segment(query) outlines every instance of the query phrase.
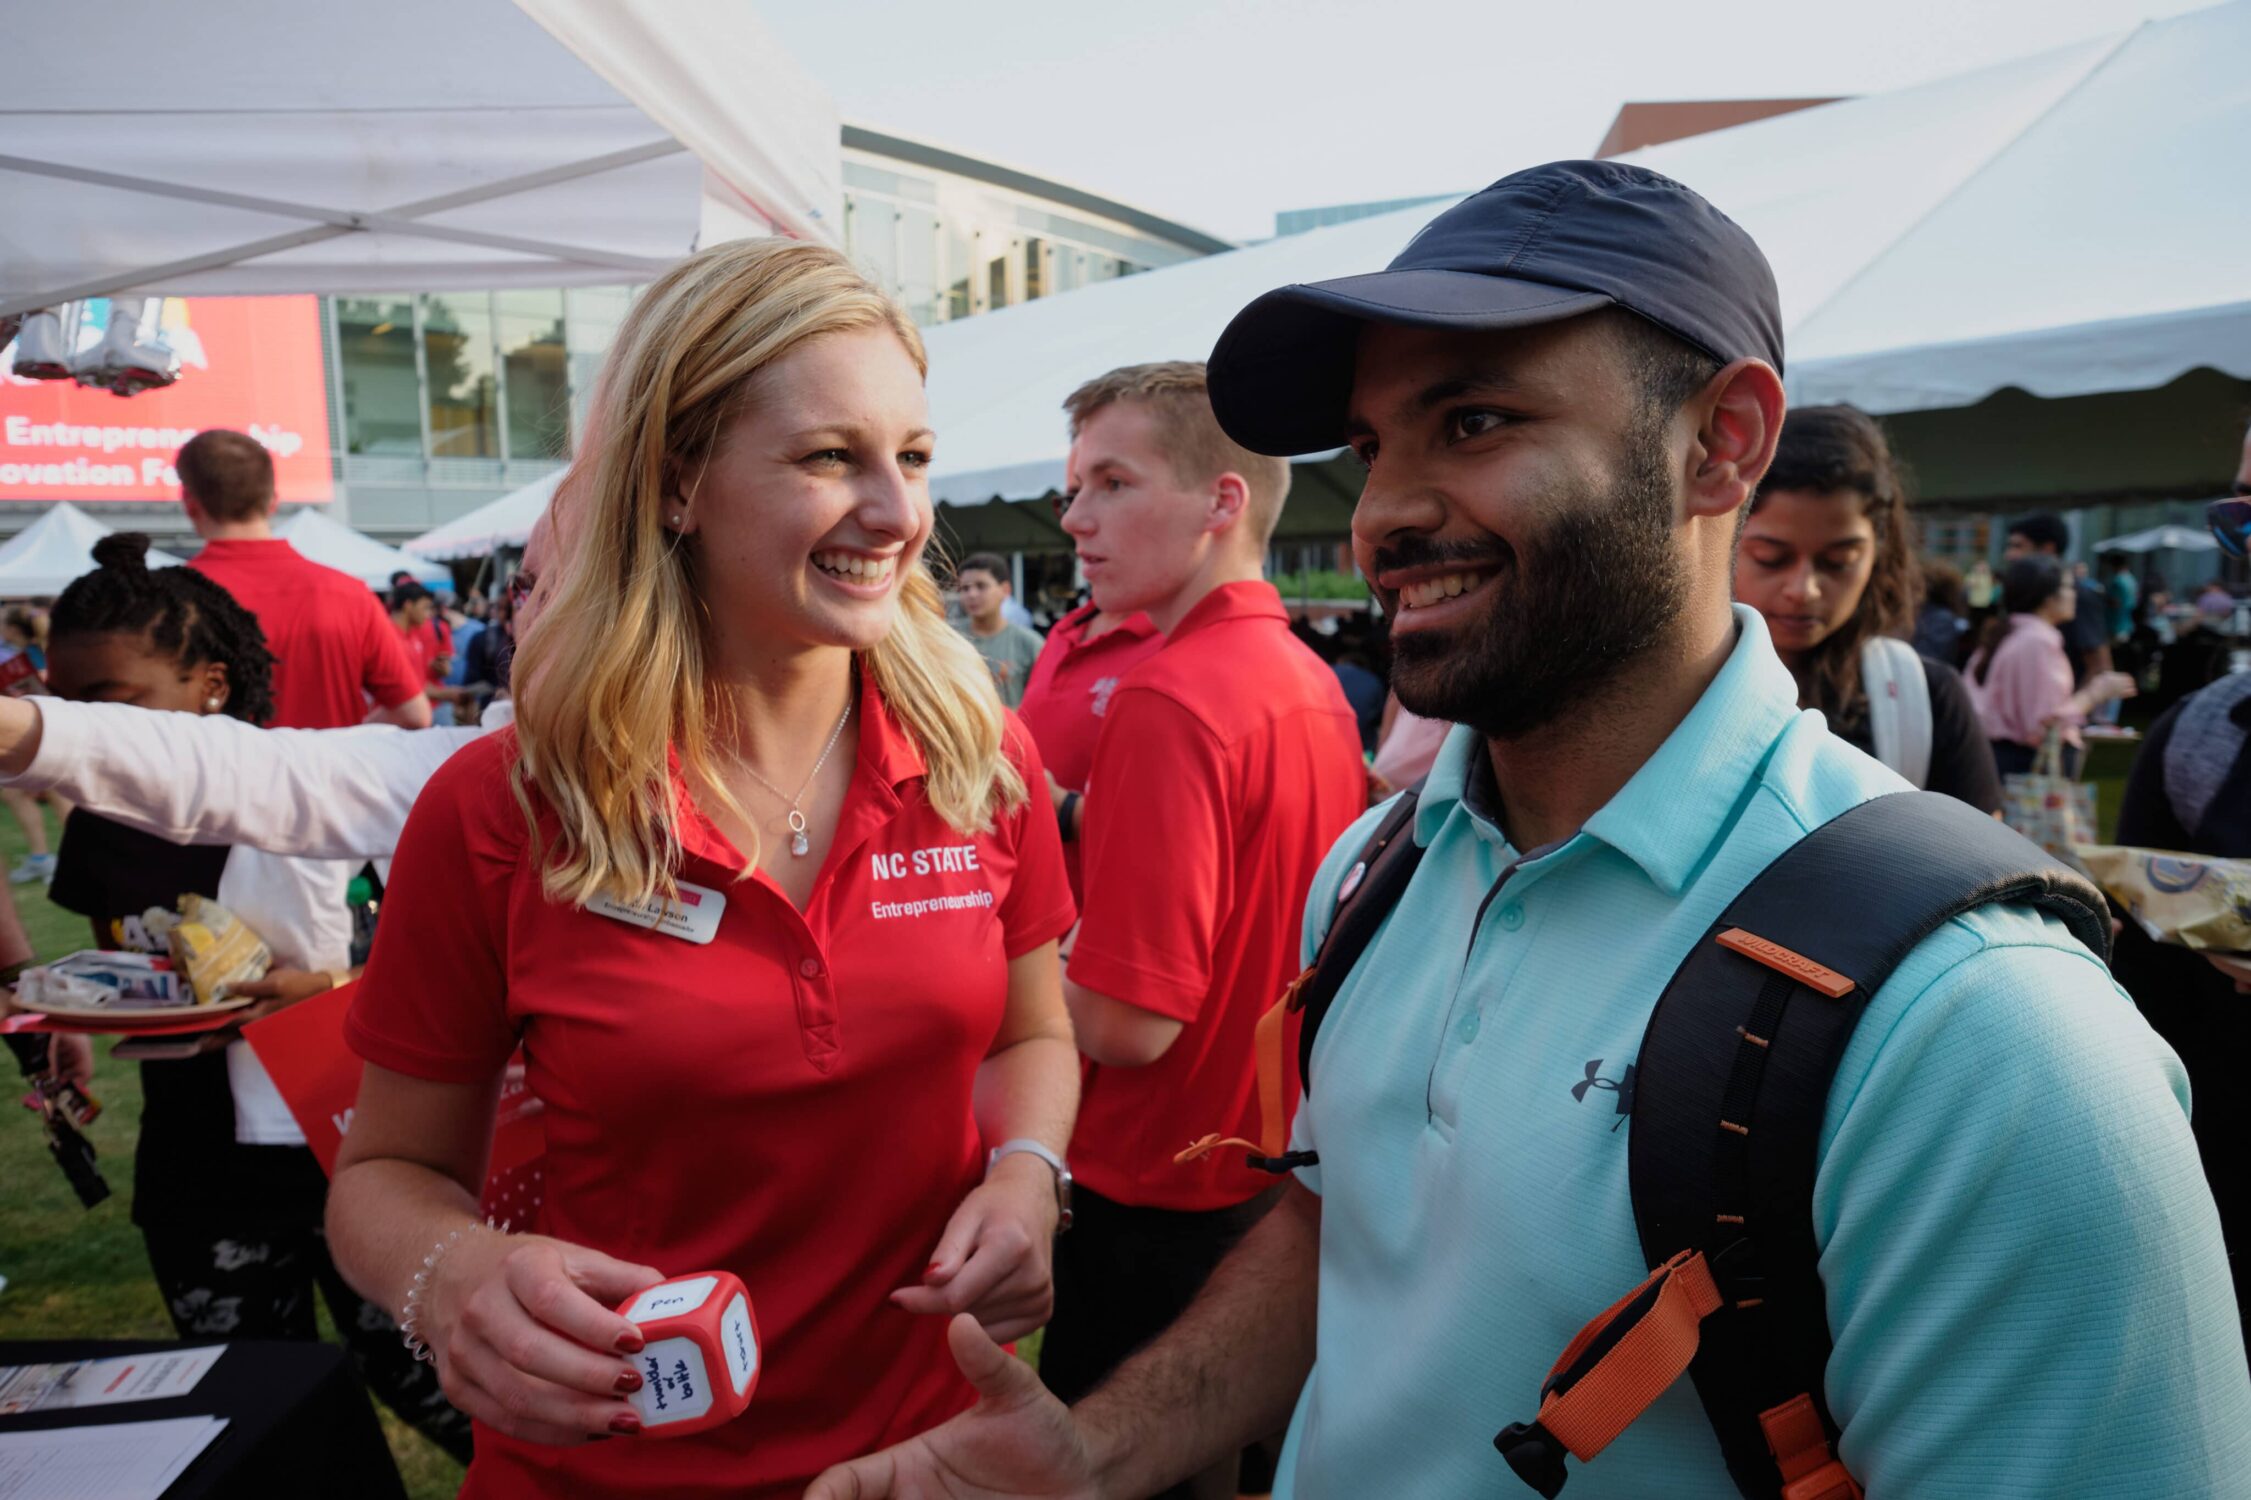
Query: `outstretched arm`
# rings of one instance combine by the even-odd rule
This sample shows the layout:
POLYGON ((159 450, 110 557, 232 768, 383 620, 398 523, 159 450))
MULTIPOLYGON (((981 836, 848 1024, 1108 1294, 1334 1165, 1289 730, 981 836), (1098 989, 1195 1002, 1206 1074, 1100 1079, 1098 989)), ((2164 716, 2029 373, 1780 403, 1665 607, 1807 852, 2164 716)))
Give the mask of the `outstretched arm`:
POLYGON ((1175 1325, 1075 1408, 1067 1409, 1043 1388, 1030 1368, 1006 1356, 965 1316, 948 1329, 952 1352, 982 1397, 971 1411, 903 1444, 828 1471, 807 1491, 807 1500, 1101 1500, 1149 1495, 1285 1424, 1313 1360, 1320 1200, 1296 1184, 1220 1266, 1201 1295, 1175 1325), (1259 1359, 1243 1361, 1244 1349, 1259 1350, 1259 1359))
POLYGON ((122 704, 76 703, 49 698, 0 698, 0 782, 38 791, 55 790, 92 810, 175 843, 239 844, 291 857, 352 860, 389 856, 416 797, 440 764, 479 733, 470 729, 432 729, 409 734, 382 726, 332 730, 266 730, 226 716, 158 712, 122 704))
POLYGON ((434 713, 428 691, 426 690, 395 705, 384 707, 380 706, 371 711, 368 722, 379 725, 386 725, 412 730, 419 730, 431 727, 434 721, 434 713))

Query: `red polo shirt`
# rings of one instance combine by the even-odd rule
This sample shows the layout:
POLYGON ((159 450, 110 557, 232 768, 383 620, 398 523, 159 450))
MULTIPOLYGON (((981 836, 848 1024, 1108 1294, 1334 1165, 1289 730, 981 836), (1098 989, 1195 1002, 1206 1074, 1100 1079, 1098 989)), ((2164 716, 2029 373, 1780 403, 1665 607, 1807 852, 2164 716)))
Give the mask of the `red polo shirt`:
POLYGON ((1049 772, 1067 789, 1084 790, 1108 707, 1125 674, 1163 648, 1166 640, 1144 614, 1137 613, 1094 640, 1083 635, 1098 608, 1090 602, 1066 615, 1053 626, 1027 680, 1019 714, 1033 734, 1049 772))
POLYGON ((427 681, 434 684, 443 684, 446 674, 434 666, 438 658, 450 655, 452 650, 452 636, 450 624, 439 614, 421 624, 400 632, 412 659, 423 669, 427 681))
POLYGON ((361 724, 368 715, 368 698, 389 709, 422 693, 424 678, 408 655, 386 610, 367 587, 349 575, 309 561, 282 539, 210 541, 189 564, 224 588, 258 619, 275 659, 273 727, 338 728, 361 724))
MULTIPOLYGON (((1052 629, 1030 673, 1018 711, 1036 741, 1049 772, 1065 788, 1084 792, 1099 736, 1111 699, 1127 673, 1163 648, 1166 638, 1139 612, 1092 641, 1083 635, 1098 607, 1090 603, 1066 615, 1052 629)), ((1075 898, 1083 893, 1079 844, 1065 844, 1066 869, 1075 898)))
POLYGON ((1271 584, 1223 585, 1200 602, 1111 698, 1092 768, 1084 825, 1085 915, 1068 964, 1071 980, 1099 994, 1186 1023, 1162 1059, 1145 1068, 1091 1068, 1070 1153, 1074 1172, 1091 1190, 1123 1203, 1172 1209, 1210 1210, 1242 1202, 1274 1184, 1231 1151, 1175 1166, 1174 1154, 1207 1131, 1259 1139, 1253 1044, 1254 1025, 1296 974, 1303 904, 1320 860, 1368 803, 1357 723, 1332 671, 1288 632, 1285 609, 1271 584))
POLYGON ((435 634, 429 621, 418 627, 400 626, 394 622, 392 628, 413 667, 426 681, 435 680, 437 675, 431 668, 438 653, 435 634))
MULTIPOLYGON (((1073 919, 1053 816, 1037 798, 973 836, 951 829, 925 802, 923 755, 871 690, 862 689, 857 765, 827 862, 802 913, 762 873, 737 881, 745 861, 681 790, 684 895, 720 906, 714 938, 704 945, 547 900, 506 775, 517 749, 511 729, 459 751, 427 785, 404 831, 377 944, 347 1024, 349 1042, 368 1061, 417 1077, 467 1084, 495 1078, 520 1038, 548 1137, 538 1231, 675 1273, 729 1269, 749 1288, 769 1350, 757 1396, 742 1419, 696 1436, 555 1448, 517 1442, 479 1425, 466 1497, 795 1496, 823 1467, 904 1439, 953 1415, 973 1400, 945 1347, 945 1319, 906 1314, 885 1298, 919 1280, 949 1216, 984 1174, 971 1088, 1005 1014, 1008 961, 1060 936, 1073 919)), ((1011 722, 1011 757, 1032 787, 1043 774, 1027 734, 1011 722)))

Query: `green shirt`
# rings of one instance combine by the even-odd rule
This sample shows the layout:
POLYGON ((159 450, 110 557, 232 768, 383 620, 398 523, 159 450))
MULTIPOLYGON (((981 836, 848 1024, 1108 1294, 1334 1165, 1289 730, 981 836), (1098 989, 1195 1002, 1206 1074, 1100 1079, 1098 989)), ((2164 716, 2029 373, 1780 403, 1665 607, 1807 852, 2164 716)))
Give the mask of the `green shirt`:
POLYGON ((972 626, 965 625, 960 628, 991 669, 1003 703, 1012 710, 1019 705, 1032 667, 1044 645, 1043 637, 1025 626, 1004 622, 1001 629, 991 636, 980 636, 972 626))

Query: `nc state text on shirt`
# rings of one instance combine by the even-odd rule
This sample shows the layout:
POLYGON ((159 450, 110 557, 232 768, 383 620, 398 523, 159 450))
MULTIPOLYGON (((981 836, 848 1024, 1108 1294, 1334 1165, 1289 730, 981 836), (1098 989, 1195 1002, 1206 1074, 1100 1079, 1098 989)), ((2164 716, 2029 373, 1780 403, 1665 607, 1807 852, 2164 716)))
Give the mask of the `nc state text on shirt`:
POLYGON ((888 853, 878 852, 871 855, 873 878, 884 880, 942 873, 970 872, 980 869, 975 844, 952 845, 888 853))

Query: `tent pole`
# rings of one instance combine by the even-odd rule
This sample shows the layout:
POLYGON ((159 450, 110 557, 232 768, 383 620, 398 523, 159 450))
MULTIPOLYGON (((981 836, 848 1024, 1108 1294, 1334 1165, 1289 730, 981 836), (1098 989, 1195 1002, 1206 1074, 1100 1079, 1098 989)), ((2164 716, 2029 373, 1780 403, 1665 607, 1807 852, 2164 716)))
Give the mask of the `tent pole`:
POLYGON ((419 213, 396 210, 351 211, 176 184, 125 174, 65 166, 0 153, 0 170, 42 176, 286 218, 313 220, 343 231, 389 232, 608 266, 631 272, 651 272, 662 265, 643 257, 629 256, 501 234, 423 223, 422 215, 438 210, 423 208, 419 213))
MULTIPOLYGON (((404 222, 685 151, 683 144, 669 139, 366 214, 345 215, 351 223, 325 223, 179 260, 51 290, 0 298, 0 317, 46 308, 64 300, 108 295, 127 288, 156 285, 192 274, 378 227, 425 238, 496 243, 506 238, 425 225, 410 227, 404 222)), ((149 181, 0 155, 0 169, 90 182, 167 196, 200 197, 204 189, 175 189, 149 181)), ((615 269, 652 273, 662 265, 634 257, 519 241, 499 248, 531 249, 531 253, 579 258, 615 269)), ((257 211, 307 218, 329 212, 219 194, 237 206, 258 205, 257 211)))

